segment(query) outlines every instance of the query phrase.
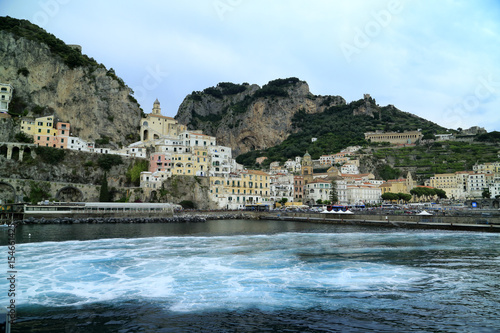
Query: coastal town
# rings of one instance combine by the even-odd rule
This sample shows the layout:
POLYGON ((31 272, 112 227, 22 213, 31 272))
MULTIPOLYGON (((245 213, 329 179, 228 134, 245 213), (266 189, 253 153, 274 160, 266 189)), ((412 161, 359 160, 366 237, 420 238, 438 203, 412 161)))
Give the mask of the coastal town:
MULTIPOLYGON (((237 163, 230 147, 218 145, 216 137, 203 134, 201 130, 189 130, 175 119, 162 115, 158 98, 153 104, 152 112, 140 121, 140 140, 120 149, 103 148, 97 147, 95 142, 88 142, 72 134, 71 123, 59 121, 54 115, 22 118, 20 129, 25 135, 33 139, 33 145, 80 151, 95 154, 108 154, 148 160, 149 168, 140 174, 140 186, 145 198, 153 201, 167 179, 177 176, 202 177, 208 178, 208 194, 214 208, 231 210, 242 209, 248 206, 289 207, 334 205, 363 207, 380 205, 384 202, 398 203, 444 201, 462 205, 467 199, 498 198, 500 194, 500 162, 477 164, 472 169, 446 174, 436 174, 418 185, 411 172, 398 179, 377 180, 373 173, 360 173, 360 160, 363 155, 363 146, 350 146, 335 154, 323 155, 315 161, 308 152, 282 163, 272 160, 267 170, 260 169, 256 170, 248 169, 237 163), (421 189, 436 189, 441 191, 427 192, 421 189)), ((409 146, 421 143, 423 135, 418 131, 384 132, 365 133, 365 139, 369 142, 377 142, 397 146, 409 146)), ((3 82, 0 86, 1 92, 1 117, 10 117, 7 112, 15 88, 3 82)), ((8 159, 16 149, 20 160, 25 151, 14 146, 4 151, 8 159)), ((473 135, 484 132, 483 128, 473 127, 463 132, 473 135)), ((453 134, 435 136, 437 141, 453 140, 453 134)), ((266 158, 262 157, 255 161, 257 165, 262 164, 266 158)), ((494 200, 492 208, 498 208, 498 202, 494 200)))

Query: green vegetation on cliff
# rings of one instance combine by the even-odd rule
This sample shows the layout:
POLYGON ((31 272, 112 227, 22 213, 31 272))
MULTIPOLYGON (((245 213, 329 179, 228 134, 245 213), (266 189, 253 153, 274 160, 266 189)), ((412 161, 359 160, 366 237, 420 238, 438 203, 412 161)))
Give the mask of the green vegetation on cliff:
MULTIPOLYGON (((52 53, 60 56, 67 65, 71 68, 83 66, 99 66, 104 67, 102 64, 100 65, 93 59, 83 54, 78 50, 67 45, 61 40, 57 38, 43 29, 32 23, 27 20, 20 20, 8 16, 4 17, 0 17, 0 29, 12 33, 17 38, 23 37, 27 39, 42 43, 47 45, 52 53)), ((30 73, 26 68, 23 68, 21 73, 26 76, 30 73)))
POLYGON ((473 165, 477 163, 485 163, 498 161, 498 146, 481 143, 473 143, 454 141, 445 141, 415 146, 398 148, 397 147, 376 149, 373 153, 373 157, 378 160, 383 160, 399 169, 411 170, 416 170, 415 174, 419 180, 426 179, 436 174, 451 173, 458 171, 472 170, 473 165))
POLYGON ((375 105, 373 100, 372 106, 375 110, 380 111, 380 117, 377 115, 373 117, 367 114, 353 115, 354 111, 365 104, 365 100, 359 100, 346 105, 331 106, 322 113, 308 114, 303 110, 296 113, 292 119, 295 132, 289 135, 280 145, 264 150, 248 152, 237 157, 237 162, 252 167, 257 157, 264 156, 268 158, 264 164, 266 166, 273 161, 284 162, 288 159, 292 159, 296 156, 302 156, 307 150, 311 155, 313 159, 318 159, 321 155, 337 153, 347 146, 358 145, 369 145, 364 138, 364 133, 378 130, 391 131, 404 131, 421 129, 424 134, 429 133, 433 134, 446 132, 446 129, 434 123, 399 110, 391 106, 381 108, 375 105), (312 138, 316 138, 316 142, 312 142, 312 138))

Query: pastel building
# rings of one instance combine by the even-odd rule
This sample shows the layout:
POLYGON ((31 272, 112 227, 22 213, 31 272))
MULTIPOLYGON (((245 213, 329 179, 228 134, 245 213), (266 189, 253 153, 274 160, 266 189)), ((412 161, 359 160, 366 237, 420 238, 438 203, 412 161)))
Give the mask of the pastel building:
POLYGON ((414 144, 424 136, 420 131, 406 131, 401 133, 397 132, 373 132, 365 133, 365 140, 372 142, 388 142, 392 144, 414 144))
POLYGON ((269 200, 274 203, 281 200, 281 199, 286 198, 288 202, 294 202, 294 176, 289 174, 277 174, 270 177, 270 196, 269 200))
POLYGON ((56 148, 67 149, 70 136, 70 123, 56 122, 54 116, 46 116, 44 117, 39 117, 34 119, 30 118, 26 118, 21 121, 21 131, 28 135, 33 136, 34 143, 40 146, 52 147, 56 148))
POLYGON ((302 202, 303 198, 304 188, 304 177, 302 176, 294 176, 294 196, 295 202, 302 202))
POLYGON ((211 146, 207 148, 207 152, 210 159, 210 163, 209 176, 218 176, 227 177, 233 168, 232 169, 233 161, 232 156, 232 152, 231 148, 223 146, 215 146, 211 146))
POLYGON ((69 138, 68 136, 68 142, 67 149, 89 152, 93 152, 95 148, 95 144, 92 142, 87 142, 84 140, 78 137, 74 137, 70 136, 69 138))
POLYGON ((243 170, 236 173, 232 173, 227 177, 217 177, 219 176, 210 177, 210 198, 218 203, 219 208, 230 209, 241 209, 248 204, 271 204, 270 198, 270 175, 264 172, 256 170, 243 170))
POLYGON ((381 202, 381 189, 377 185, 370 183, 365 183, 361 184, 347 184, 346 188, 347 200, 348 204, 353 205, 373 204, 377 204, 381 202))
POLYGON ((169 175, 173 166, 171 153, 169 154, 161 152, 155 152, 150 155, 149 160, 149 172, 153 173, 157 171, 161 172, 165 172, 169 175))
POLYGON ((149 141, 159 139, 165 136, 177 137, 180 133, 186 130, 186 126, 178 123, 174 118, 163 116, 161 113, 160 103, 157 98, 153 105, 152 113, 147 114, 146 118, 141 120, 141 127, 140 131, 141 141, 149 141))
POLYGON ((13 93, 13 88, 10 84, 0 83, 0 112, 4 113, 8 112, 8 110, 9 104, 12 99, 13 93))
POLYGON ((318 200, 325 201, 329 201, 330 199, 331 185, 331 181, 323 179, 317 179, 310 182, 304 186, 305 202, 310 205, 316 204, 318 200))

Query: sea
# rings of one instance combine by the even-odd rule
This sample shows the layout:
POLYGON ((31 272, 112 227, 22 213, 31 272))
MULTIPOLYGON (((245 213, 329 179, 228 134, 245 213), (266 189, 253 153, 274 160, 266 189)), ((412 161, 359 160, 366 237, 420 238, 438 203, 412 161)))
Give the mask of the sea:
POLYGON ((0 281, 0 305, 5 308, 14 302, 15 321, 11 332, 128 332, 500 332, 500 235, 495 233, 387 228, 260 220, 213 220, 202 223, 22 225, 9 233, 8 228, 0 228, 2 259, 0 266, 3 277, 0 281))

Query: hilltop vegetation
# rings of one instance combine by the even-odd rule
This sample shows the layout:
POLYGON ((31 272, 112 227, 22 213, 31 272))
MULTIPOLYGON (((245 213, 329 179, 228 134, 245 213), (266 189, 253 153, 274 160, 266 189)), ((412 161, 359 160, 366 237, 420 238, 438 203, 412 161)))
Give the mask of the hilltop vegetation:
POLYGON ((405 170, 415 170, 416 178, 420 180, 427 179, 435 174, 452 173, 459 171, 472 170, 473 165, 477 163, 484 163, 498 161, 498 146, 476 142, 475 143, 452 141, 447 141, 443 142, 435 142, 411 147, 393 148, 382 148, 374 150, 373 154, 373 158, 379 161, 385 161, 395 168, 405 170))
POLYGON ((253 166, 257 157, 265 156, 267 159, 263 166, 266 167, 271 161, 278 161, 283 162, 296 156, 302 156, 307 150, 313 159, 319 159, 320 155, 337 153, 347 146, 358 145, 365 146, 369 144, 364 137, 364 133, 378 130, 389 131, 404 131, 421 129, 423 135, 430 134, 445 133, 446 129, 427 120, 399 110, 392 106, 382 107, 376 106, 375 100, 371 99, 369 101, 372 108, 379 113, 375 116, 365 114, 353 115, 354 111, 366 104, 366 100, 360 100, 344 105, 339 105, 326 108, 323 113, 308 114, 303 110, 296 113, 292 119, 294 131, 287 139, 277 146, 264 150, 256 150, 238 156, 237 161, 247 166, 253 166), (316 142, 312 142, 312 138, 316 138, 316 142))
MULTIPOLYGON (((51 115, 63 122, 70 122, 72 134, 88 141, 96 141, 108 138, 109 146, 115 148, 134 141, 137 136, 137 129, 140 123, 142 110, 133 96, 133 92, 115 72, 112 68, 108 69, 83 53, 78 46, 71 46, 29 21, 6 17, 0 17, 0 57, 2 64, 0 71, 1 82, 10 84, 15 89, 7 112, 16 120, 23 116, 36 117, 51 115)), ((19 126, 15 120, 14 125, 19 126)))
MULTIPOLYGON (((12 33, 17 38, 24 38, 41 43, 46 44, 52 53, 58 55, 71 68, 83 66, 104 66, 97 63, 94 59, 82 54, 76 49, 69 46, 52 34, 26 20, 15 19, 7 16, 7 17, 0 17, 0 30, 12 33)), ((26 77, 29 73, 26 68, 23 68, 18 72, 26 77)))

